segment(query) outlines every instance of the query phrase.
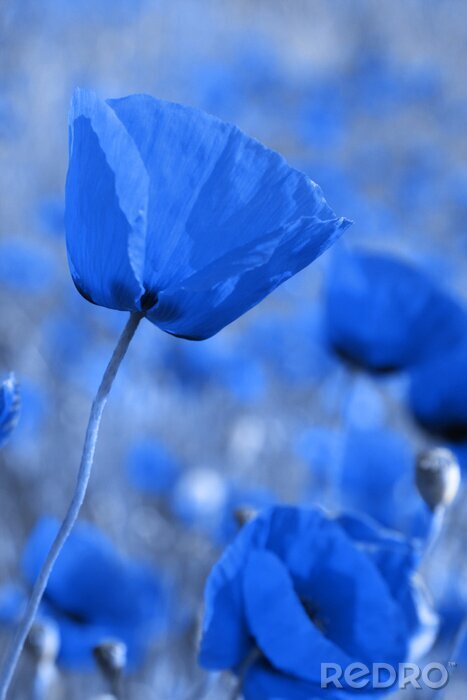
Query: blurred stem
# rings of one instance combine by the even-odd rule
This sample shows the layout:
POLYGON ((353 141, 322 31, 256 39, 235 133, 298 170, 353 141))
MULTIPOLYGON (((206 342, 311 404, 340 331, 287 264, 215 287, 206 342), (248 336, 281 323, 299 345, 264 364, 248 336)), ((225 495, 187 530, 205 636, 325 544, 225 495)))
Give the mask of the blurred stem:
POLYGON ((115 674, 110 683, 110 687, 111 695, 117 700, 123 700, 124 698, 123 674, 121 671, 115 674))
MULTIPOLYGON (((455 634, 451 649, 449 653, 449 656, 445 664, 447 668, 453 664, 457 667, 459 666, 461 651, 466 639, 467 629, 467 616, 461 622, 455 634)), ((447 684, 437 695, 437 699, 442 700, 446 697, 446 691, 448 690, 449 684, 447 684)))
POLYGON ((7 650, 0 672, 0 700, 5 700, 15 670, 25 642, 35 617, 56 560, 75 523, 84 500, 91 472, 102 414, 115 377, 141 319, 144 315, 136 312, 131 314, 129 319, 122 333, 104 374, 91 408, 75 490, 68 510, 32 590, 26 609, 13 638, 7 650))
POLYGON ((422 555, 421 565, 428 561, 429 561, 434 550, 437 545, 443 530, 446 518, 447 508, 441 505, 434 510, 432 522, 422 555))
POLYGON ((247 656, 237 670, 237 675, 238 679, 231 696, 231 700, 238 700, 242 696, 245 677, 253 665, 261 658, 262 654, 259 648, 255 646, 247 656))
POLYGON ((56 676, 56 669, 54 663, 49 661, 44 662, 39 662, 37 666, 35 675, 33 680, 32 693, 32 700, 46 700, 49 694, 49 691, 56 676))

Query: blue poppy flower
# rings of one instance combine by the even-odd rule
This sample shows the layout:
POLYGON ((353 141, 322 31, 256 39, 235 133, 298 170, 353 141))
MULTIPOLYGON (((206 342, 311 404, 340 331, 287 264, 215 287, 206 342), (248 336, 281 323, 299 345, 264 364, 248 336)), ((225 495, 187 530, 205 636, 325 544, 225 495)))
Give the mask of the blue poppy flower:
POLYGON ((20 403, 21 405, 19 386, 12 372, 0 385, 0 447, 4 446, 18 423, 20 412, 20 403))
MULTIPOLYGON (((354 517, 331 519, 318 509, 276 507, 264 512, 244 528, 211 572, 206 588, 204 625, 200 653, 200 663, 208 669, 230 669, 244 672, 244 695, 247 700, 286 698, 334 697, 330 688, 321 689, 321 663, 336 663, 345 668, 353 661, 370 665, 375 662, 389 663, 397 669, 398 664, 425 652, 432 645, 438 621, 425 602, 424 594, 411 577, 419 556, 405 539, 380 530, 370 521, 365 522, 354 517), (245 662, 248 658, 252 661, 245 671, 245 662)), ((348 693, 339 690, 339 697, 353 697, 354 691, 348 693)))
MULTIPOLYGON (((74 530, 64 547, 53 571, 41 606, 40 615, 57 623, 60 635, 59 662, 68 667, 87 667, 93 664, 92 649, 105 638, 117 638, 127 644, 129 665, 133 667, 141 663, 150 644, 164 629, 166 623, 167 599, 164 587, 154 571, 142 564, 123 559, 116 551, 111 543, 97 528, 81 522, 74 530)), ((33 584, 58 530, 59 522, 51 518, 43 518, 38 522, 27 543, 22 558, 22 571, 25 581, 29 586, 33 584)), ((15 609, 21 608, 21 597, 10 588, 2 598, 0 617, 7 621, 13 620, 15 609)))
POLYGON ((203 339, 215 334, 324 252, 350 223, 334 216, 319 188, 307 176, 289 167, 282 157, 246 136, 235 127, 199 111, 140 94, 116 100, 100 101, 92 92, 76 90, 70 113, 70 159, 66 188, 66 223, 68 256, 73 280, 83 296, 96 304, 114 309, 144 312, 147 318, 168 333, 191 339, 203 339))
POLYGON ((381 370, 403 368, 443 352, 466 335, 466 315, 461 307, 420 270, 405 261, 390 255, 365 251, 337 256, 330 270, 326 294, 327 326, 330 339, 334 346, 345 355, 368 369, 381 370))
POLYGON ((173 489, 182 471, 181 465, 175 456, 159 441, 152 439, 140 439, 131 446, 126 461, 126 471, 129 481, 137 488, 143 491, 159 495, 169 492, 173 489))
POLYGON ((413 368, 410 377, 409 400, 410 406, 417 420, 430 431, 446 435, 455 439, 467 437, 467 342, 463 342, 429 360, 413 368))

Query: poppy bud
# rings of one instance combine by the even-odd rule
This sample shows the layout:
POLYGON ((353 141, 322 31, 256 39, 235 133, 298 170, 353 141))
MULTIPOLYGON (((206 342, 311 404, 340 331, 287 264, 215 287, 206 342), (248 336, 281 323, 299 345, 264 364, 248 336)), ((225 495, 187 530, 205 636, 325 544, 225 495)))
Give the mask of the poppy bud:
POLYGON ((50 622, 40 621, 36 621, 31 628, 27 641, 28 648, 39 662, 45 661, 54 663, 58 654, 60 643, 59 633, 55 625, 50 622))
POLYGON ((445 507, 451 504, 458 492, 461 479, 460 468, 455 455, 448 449, 439 447, 423 451, 418 456, 416 468, 416 485, 421 495, 432 511, 441 506, 445 507))
POLYGON ((115 639, 106 639, 93 648, 93 652, 97 663, 104 676, 110 679, 120 675, 126 666, 127 660, 127 647, 122 641, 115 639))
POLYGON ((252 507, 246 506, 242 506, 235 509, 233 514, 236 522, 240 529, 252 520, 258 515, 258 511, 252 507))

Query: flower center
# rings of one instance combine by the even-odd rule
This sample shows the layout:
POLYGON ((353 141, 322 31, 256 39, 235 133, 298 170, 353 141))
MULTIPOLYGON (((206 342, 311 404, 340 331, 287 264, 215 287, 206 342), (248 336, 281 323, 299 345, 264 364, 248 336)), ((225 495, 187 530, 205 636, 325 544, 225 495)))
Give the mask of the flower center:
POLYGON ((146 290, 140 299, 141 309, 144 313, 148 311, 158 304, 158 297, 157 293, 152 291, 146 290))
POLYGON ((320 614, 319 608, 314 603, 307 599, 301 597, 300 601, 304 610, 309 618, 322 634, 324 635, 326 631, 326 621, 320 614))

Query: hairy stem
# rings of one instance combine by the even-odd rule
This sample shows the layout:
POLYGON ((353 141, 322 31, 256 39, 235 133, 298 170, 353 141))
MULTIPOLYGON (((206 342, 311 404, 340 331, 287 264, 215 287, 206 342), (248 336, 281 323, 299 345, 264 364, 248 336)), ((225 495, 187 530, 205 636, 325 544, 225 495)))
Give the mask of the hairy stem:
POLYGON ((23 648, 36 614, 56 560, 75 523, 84 500, 91 472, 102 414, 115 377, 143 314, 134 312, 131 315, 122 333, 104 374, 91 408, 77 480, 71 503, 32 590, 26 609, 8 648, 0 672, 0 700, 5 700, 9 687, 23 648))

